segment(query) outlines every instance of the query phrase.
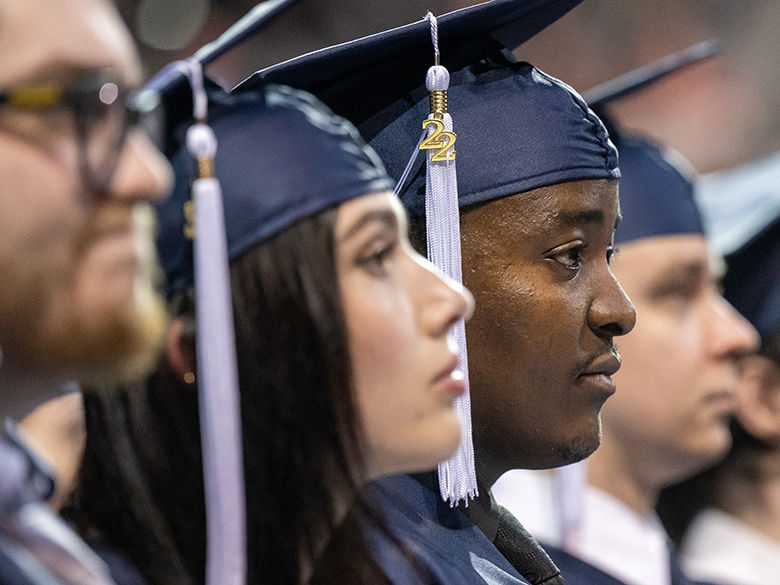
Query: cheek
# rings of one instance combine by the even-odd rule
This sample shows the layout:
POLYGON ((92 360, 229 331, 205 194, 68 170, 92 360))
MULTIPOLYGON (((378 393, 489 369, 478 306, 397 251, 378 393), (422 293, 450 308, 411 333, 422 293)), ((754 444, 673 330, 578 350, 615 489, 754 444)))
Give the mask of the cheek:
POLYGON ((614 376, 618 392, 607 402, 604 412, 608 423, 613 412, 619 413, 638 426, 668 427, 674 419, 685 415, 685 411, 695 407, 697 398, 696 387, 697 377, 702 365, 699 360, 700 340, 697 328, 686 318, 637 306, 637 324, 634 330, 626 336, 616 341, 622 360, 621 369, 614 376))
POLYGON ((38 150, 18 140, 3 140, 0 132, 0 174, 3 178, 3 184, 0 188, 0 202, 3 212, 0 222, 0 240, 2 253, 9 252, 14 255, 23 253, 25 258, 54 257, 48 263, 54 266, 63 255, 72 253, 75 242, 71 241, 84 219, 85 209, 78 199, 74 174, 65 163, 59 163, 38 150))
POLYGON ((351 344, 351 351, 355 366, 372 370, 381 370, 392 366, 388 362, 402 361, 413 348, 416 332, 415 314, 408 298, 399 292, 388 294, 386 291, 363 287, 345 300, 345 311, 351 344))
POLYGON ((701 331, 692 315, 681 315, 655 310, 651 307, 642 307, 637 305, 637 324, 633 331, 626 336, 618 339, 617 343, 623 362, 621 369, 616 375, 616 379, 631 383, 631 385, 651 385, 655 392, 663 392, 668 389, 669 394, 676 395, 688 388, 692 382, 691 378, 700 367, 701 345, 701 331))
POLYGON ((376 410, 381 413, 382 401, 392 401, 404 390, 399 389, 407 378, 415 375, 415 356, 419 351, 415 315, 408 297, 395 288, 359 279, 353 283, 346 283, 354 294, 343 296, 354 382, 362 408, 367 415, 376 410))

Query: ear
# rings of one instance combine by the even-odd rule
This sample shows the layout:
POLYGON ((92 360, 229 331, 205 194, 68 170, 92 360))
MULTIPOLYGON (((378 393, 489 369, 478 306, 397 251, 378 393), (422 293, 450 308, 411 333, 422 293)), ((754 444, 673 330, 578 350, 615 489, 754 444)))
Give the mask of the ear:
POLYGON ((765 356, 755 355, 743 358, 738 396, 737 418, 746 431, 757 438, 771 444, 780 444, 780 366, 765 356))
POLYGON ((194 321, 191 317, 181 316, 172 320, 166 332, 165 346, 167 360, 173 373, 180 381, 184 382, 185 374, 194 374, 196 370, 195 331, 194 321))

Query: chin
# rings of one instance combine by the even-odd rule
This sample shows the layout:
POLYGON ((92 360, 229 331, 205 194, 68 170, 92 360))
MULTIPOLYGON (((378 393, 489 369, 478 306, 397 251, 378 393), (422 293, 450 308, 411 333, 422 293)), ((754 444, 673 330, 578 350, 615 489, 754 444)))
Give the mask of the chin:
POLYGON ((430 471, 436 469, 438 464, 450 458, 458 448, 461 438, 461 428, 457 416, 453 414, 452 419, 438 425, 427 425, 422 433, 408 433, 409 442, 398 446, 391 452, 386 451, 383 455, 375 457, 376 465, 369 465, 370 479, 385 475, 404 473, 416 473, 430 471))
POLYGON ((156 363, 167 323, 164 300, 152 290, 141 289, 127 298, 113 299, 111 303, 103 302, 87 313, 72 312, 66 321, 51 329, 38 353, 48 356, 51 363, 68 373, 71 378, 94 384, 129 382, 148 373, 156 363), (80 343, 72 343, 77 338, 80 343))
POLYGON ((578 462, 588 457, 600 446, 601 440, 601 436, 600 432, 587 436, 580 436, 560 445, 557 450, 556 454, 560 462, 556 466, 566 465, 578 462))

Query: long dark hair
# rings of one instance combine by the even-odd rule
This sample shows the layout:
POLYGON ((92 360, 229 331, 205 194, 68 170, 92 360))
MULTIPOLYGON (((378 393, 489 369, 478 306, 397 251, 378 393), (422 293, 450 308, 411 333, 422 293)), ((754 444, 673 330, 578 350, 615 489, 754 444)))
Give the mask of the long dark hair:
MULTIPOLYGON (((312 582, 327 582, 325 575, 342 575, 342 583, 357 582, 389 582, 368 553, 360 533, 363 517, 376 525, 379 516, 358 496, 362 475, 361 432, 352 387, 348 343, 334 258, 334 210, 301 221, 230 261, 240 382, 247 503, 248 583, 298 584, 313 567, 312 582), (346 508, 353 510, 343 528, 338 528, 346 508)), ((88 436, 80 483, 70 515, 91 540, 102 537, 131 559, 151 585, 202 584, 205 564, 205 522, 196 388, 181 381, 163 359, 157 371, 137 387, 121 392, 88 391, 86 398, 88 436)), ((180 296, 175 311, 182 316, 194 315, 191 293, 180 296)))

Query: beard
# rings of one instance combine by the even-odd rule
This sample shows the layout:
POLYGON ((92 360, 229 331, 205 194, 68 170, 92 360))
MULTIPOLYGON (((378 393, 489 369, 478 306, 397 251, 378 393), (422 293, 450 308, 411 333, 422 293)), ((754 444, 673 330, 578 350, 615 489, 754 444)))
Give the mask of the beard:
POLYGON ((556 453, 558 458, 561 462, 558 466, 572 464, 584 460, 589 456, 600 446, 601 440, 601 430, 599 425, 599 431, 597 437, 577 437, 565 444, 559 446, 556 453))
MULTIPOLYGON (((12 258, 0 268, 9 278, 0 294, 0 346, 3 350, 5 367, 13 367, 18 372, 29 372, 31 376, 88 383, 123 383, 147 373, 156 363, 167 324, 165 303, 156 286, 160 274, 150 237, 138 239, 143 243, 131 269, 123 260, 122 270, 128 271, 125 288, 132 286, 132 290, 113 295, 114 290, 84 292, 90 286, 80 281, 85 256, 89 247, 89 238, 81 234, 71 254, 51 259, 32 254, 29 259, 12 258)), ((151 229, 151 212, 127 209, 124 213, 131 213, 133 225, 148 235, 151 229)), ((87 283, 99 286, 102 279, 93 277, 87 283)))

